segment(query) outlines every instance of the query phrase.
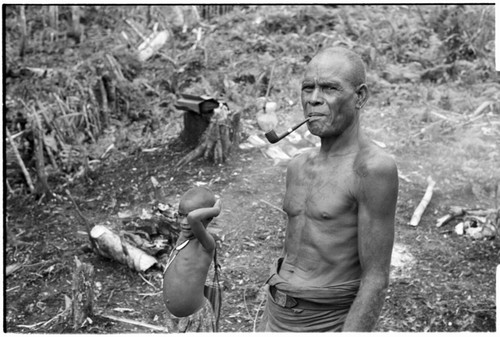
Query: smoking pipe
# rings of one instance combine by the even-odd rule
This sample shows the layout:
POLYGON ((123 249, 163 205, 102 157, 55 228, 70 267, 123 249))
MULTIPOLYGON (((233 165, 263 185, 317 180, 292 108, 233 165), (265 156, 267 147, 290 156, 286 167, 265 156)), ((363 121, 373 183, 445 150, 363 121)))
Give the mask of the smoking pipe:
POLYGON ((282 135, 278 136, 274 130, 271 130, 266 133, 265 132, 265 136, 269 142, 273 144, 281 140, 290 134, 309 120, 309 118, 306 119, 295 126, 290 128, 284 133, 282 135))

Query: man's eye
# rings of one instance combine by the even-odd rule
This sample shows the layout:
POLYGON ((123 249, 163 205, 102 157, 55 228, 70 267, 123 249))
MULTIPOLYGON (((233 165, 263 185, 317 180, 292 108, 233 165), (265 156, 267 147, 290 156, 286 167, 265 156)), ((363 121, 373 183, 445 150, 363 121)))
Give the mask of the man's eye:
POLYGON ((312 92, 314 89, 314 87, 309 85, 306 85, 302 86, 302 91, 307 92, 312 92))
POLYGON ((324 89, 327 91, 337 91, 338 89, 338 87, 334 86, 326 86, 324 89))

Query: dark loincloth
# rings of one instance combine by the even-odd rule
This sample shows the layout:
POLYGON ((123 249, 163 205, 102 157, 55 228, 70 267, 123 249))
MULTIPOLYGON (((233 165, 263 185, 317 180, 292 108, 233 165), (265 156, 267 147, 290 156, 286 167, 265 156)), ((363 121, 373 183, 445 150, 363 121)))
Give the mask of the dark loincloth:
POLYGON ((298 304, 291 308, 283 307, 283 295, 275 300, 269 290, 265 310, 259 330, 270 332, 282 332, 286 331, 297 332, 314 332, 341 331, 350 308, 355 298, 359 288, 360 280, 356 280, 327 287, 303 288, 294 286, 289 283, 278 275, 279 268, 283 259, 281 257, 275 265, 267 282, 270 287, 274 287, 284 294, 288 295, 292 297, 291 301, 297 300, 298 304))

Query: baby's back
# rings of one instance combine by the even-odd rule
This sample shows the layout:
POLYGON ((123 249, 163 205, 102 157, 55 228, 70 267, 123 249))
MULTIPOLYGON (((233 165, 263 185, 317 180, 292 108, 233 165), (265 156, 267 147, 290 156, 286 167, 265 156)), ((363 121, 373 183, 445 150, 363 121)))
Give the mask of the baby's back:
POLYGON ((174 315, 178 317, 184 317, 192 314, 201 307, 204 301, 204 286, 209 268, 213 258, 214 251, 207 251, 200 243, 197 239, 193 239, 179 252, 167 269, 164 275, 163 294, 164 301, 168 310, 174 315))

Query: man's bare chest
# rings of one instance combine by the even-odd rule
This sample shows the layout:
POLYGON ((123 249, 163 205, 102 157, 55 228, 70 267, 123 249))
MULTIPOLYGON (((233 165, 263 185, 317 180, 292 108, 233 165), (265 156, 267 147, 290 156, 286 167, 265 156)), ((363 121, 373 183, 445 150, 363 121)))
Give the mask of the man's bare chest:
POLYGON ((284 210, 291 216, 295 216, 301 214, 320 220, 328 220, 337 218, 354 212, 357 205, 355 195, 355 175, 349 163, 341 163, 343 164, 319 167, 306 167, 302 170, 298 170, 291 176, 287 188, 284 201, 284 210))

